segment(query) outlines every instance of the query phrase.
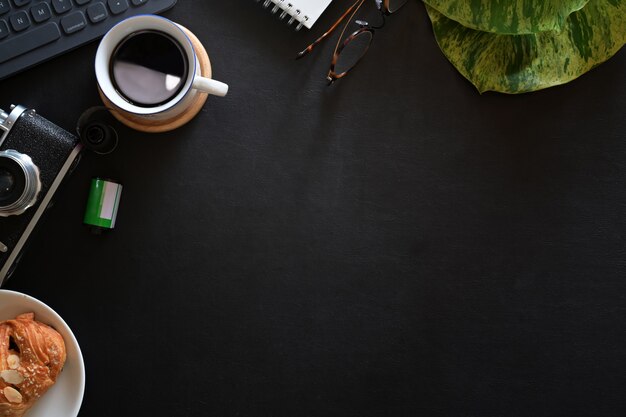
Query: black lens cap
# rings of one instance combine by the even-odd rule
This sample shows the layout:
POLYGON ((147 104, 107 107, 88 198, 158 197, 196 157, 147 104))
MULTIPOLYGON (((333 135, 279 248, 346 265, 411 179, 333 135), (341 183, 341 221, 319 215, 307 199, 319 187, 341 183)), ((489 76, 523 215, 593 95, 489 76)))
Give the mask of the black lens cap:
POLYGON ((118 142, 118 135, 113 125, 116 121, 105 107, 93 107, 84 112, 80 118, 78 123, 77 130, 79 137, 86 148, 98 154, 102 155, 111 153, 116 149, 118 142))

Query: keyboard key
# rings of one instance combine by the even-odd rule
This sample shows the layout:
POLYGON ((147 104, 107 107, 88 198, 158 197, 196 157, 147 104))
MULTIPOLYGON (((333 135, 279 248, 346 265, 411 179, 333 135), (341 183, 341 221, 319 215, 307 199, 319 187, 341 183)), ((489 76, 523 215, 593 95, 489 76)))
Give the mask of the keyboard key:
POLYGON ((10 17, 11 27, 17 32, 27 29, 31 24, 30 19, 25 11, 20 11, 11 16, 10 17))
POLYGON ((0 63, 8 61, 16 57, 59 39, 61 35, 57 25, 54 22, 50 22, 35 28, 23 34, 15 36, 1 43, 0 44, 0 63))
POLYGON ((75 0, 78 5, 83 5, 88 3, 92 0, 75 0))
POLYGON ((65 16, 61 20, 61 25, 64 31, 68 35, 79 31, 85 28, 87 23, 84 16, 82 12, 78 11, 65 16))
POLYGON ((29 3, 32 0, 13 0, 16 6, 19 7, 20 7, 29 3))
POLYGON ((54 9, 57 14, 62 14, 71 10, 72 6, 72 4, 71 0, 52 0, 52 4, 54 9))
POLYGON ((108 4, 110 9, 113 14, 118 14, 122 13, 128 9, 129 5, 127 0, 108 0, 108 4))
POLYGON ((0 19, 0 39, 2 39, 7 36, 8 36, 9 32, 9 29, 5 21, 1 21, 0 19))
POLYGON ((90 21, 93 23, 97 23, 106 19, 108 15, 105 5, 99 2, 89 6, 87 9, 87 13, 90 21))
POLYGON ((8 0, 0 0, 0 15, 7 13, 11 9, 9 4, 8 0))
POLYGON ((51 12, 50 8, 47 3, 41 3, 37 4, 30 9, 31 14, 35 22, 40 23, 47 20, 51 17, 51 12))
POLYGON ((140 6, 146 3, 147 3, 148 0, 131 0, 131 1, 134 6, 140 6))

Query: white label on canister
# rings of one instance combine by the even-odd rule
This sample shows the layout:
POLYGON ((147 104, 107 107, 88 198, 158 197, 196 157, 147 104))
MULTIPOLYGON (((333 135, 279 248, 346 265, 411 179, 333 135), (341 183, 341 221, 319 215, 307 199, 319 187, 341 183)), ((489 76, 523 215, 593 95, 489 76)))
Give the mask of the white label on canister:
POLYGON ((118 200, 118 194, 120 190, 121 186, 117 184, 110 182, 106 182, 104 191, 104 195, 100 217, 111 221, 114 217, 118 200))

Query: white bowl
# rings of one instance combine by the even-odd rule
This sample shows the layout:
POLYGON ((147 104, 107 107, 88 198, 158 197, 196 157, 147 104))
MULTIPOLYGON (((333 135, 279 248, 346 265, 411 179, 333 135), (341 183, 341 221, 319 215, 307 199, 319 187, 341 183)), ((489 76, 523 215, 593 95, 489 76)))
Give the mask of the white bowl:
POLYGON ((0 290, 0 321, 13 319, 19 314, 31 312, 35 313, 35 320, 50 325, 60 333, 65 342, 67 357, 65 365, 56 382, 35 404, 25 415, 25 417, 74 417, 78 415, 84 394, 85 382, 85 372, 83 358, 78 344, 71 330, 60 316, 44 303, 28 295, 8 290, 0 290))

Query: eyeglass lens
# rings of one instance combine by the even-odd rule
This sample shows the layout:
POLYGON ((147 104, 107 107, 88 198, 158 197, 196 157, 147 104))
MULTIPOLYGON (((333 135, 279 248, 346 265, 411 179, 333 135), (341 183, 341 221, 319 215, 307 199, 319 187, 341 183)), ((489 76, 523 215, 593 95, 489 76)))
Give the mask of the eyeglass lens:
POLYGON ((373 39, 373 35, 371 31, 366 30, 359 33, 350 40, 344 47, 338 55, 335 63, 334 70, 335 74, 340 75, 348 71, 355 66, 367 51, 373 39))
POLYGON ((388 4, 389 12, 390 13, 394 13, 404 5, 406 4, 408 0, 389 0, 388 4))

